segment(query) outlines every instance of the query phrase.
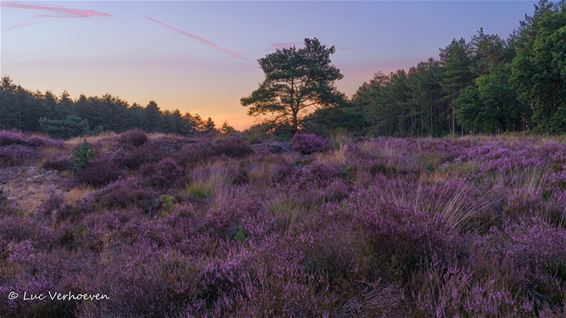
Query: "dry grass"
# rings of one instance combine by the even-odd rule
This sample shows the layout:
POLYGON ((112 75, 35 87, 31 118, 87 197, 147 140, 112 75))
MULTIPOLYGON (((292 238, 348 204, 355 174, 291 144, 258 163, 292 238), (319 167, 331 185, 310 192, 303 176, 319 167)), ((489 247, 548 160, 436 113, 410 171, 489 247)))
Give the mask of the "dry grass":
POLYGON ((113 132, 104 132, 94 136, 75 137, 65 141, 65 144, 68 145, 73 146, 77 146, 84 142, 85 140, 89 143, 97 143, 105 141, 109 141, 115 138, 119 135, 113 132))
POLYGON ((270 161, 264 161, 260 162, 252 162, 250 166, 249 173, 250 180, 253 182, 256 182, 269 179, 269 176, 272 175, 273 170, 274 166, 274 163, 270 161))
POLYGON ((298 203, 290 197, 285 196, 269 198, 266 202, 268 211, 277 219, 277 222, 283 233, 289 234, 294 228, 303 218, 314 210, 314 207, 305 206, 298 203))
POLYGON ((388 156, 392 156, 394 153, 393 149, 390 147, 388 143, 386 143, 384 147, 381 147, 374 142, 369 141, 365 141, 358 144, 361 150, 375 158, 385 157, 388 156))
POLYGON ((76 203, 89 194, 95 191, 92 187, 83 185, 82 185, 75 187, 68 191, 64 196, 64 202, 69 205, 72 205, 76 203))
POLYGON ((337 164, 341 165, 346 163, 347 160, 346 155, 346 148, 347 146, 343 144, 337 149, 332 151, 321 153, 316 154, 315 159, 316 157, 316 160, 324 163, 333 164, 337 164))
POLYGON ((185 190, 189 195, 199 199, 209 199, 214 197, 218 194, 228 191, 229 190, 223 188, 229 188, 234 171, 226 162, 215 162, 213 163, 199 168, 193 171, 190 175, 190 181, 185 190))
POLYGON ((430 185, 439 183, 450 178, 450 173, 443 171, 433 171, 435 172, 428 173, 424 173, 420 174, 419 179, 419 183, 423 184, 427 184, 430 185))

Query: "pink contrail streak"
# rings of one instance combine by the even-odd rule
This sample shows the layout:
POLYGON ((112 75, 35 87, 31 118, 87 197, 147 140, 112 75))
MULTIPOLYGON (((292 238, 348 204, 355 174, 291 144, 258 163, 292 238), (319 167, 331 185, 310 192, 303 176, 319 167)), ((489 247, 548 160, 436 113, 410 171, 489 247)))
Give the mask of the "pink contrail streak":
POLYGON ((175 31, 207 46, 211 48, 229 55, 235 58, 242 59, 247 59, 241 53, 235 52, 224 48, 206 39, 172 26, 148 16, 143 17, 152 22, 160 25, 164 27, 175 31))
POLYGON ((17 2, 0 2, 1 7, 23 9, 43 11, 53 12, 65 14, 69 15, 69 17, 84 17, 107 16, 111 16, 111 14, 103 12, 92 10, 88 10, 74 9, 55 7, 28 4, 17 2))

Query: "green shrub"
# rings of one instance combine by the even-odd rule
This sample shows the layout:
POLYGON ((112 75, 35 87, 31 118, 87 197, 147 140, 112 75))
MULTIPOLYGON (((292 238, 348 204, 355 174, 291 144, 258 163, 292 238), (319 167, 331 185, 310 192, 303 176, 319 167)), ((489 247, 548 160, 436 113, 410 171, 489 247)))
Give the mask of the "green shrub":
POLYGON ((203 200, 209 198, 213 195, 213 188, 209 185, 211 184, 203 183, 192 183, 186 186, 186 193, 190 196, 197 199, 201 199, 203 200))
POLYGON ((94 158, 95 157, 95 153, 94 149, 90 143, 85 140, 74 153, 74 169, 77 174, 84 168, 89 165, 94 158))
POLYGON ((164 194, 160 196, 161 207, 168 211, 169 210, 174 206, 175 202, 175 197, 170 195, 164 194))
POLYGON ((246 238, 247 237, 245 231, 243 227, 239 227, 235 234, 234 235, 233 239, 237 241, 244 241, 246 238))

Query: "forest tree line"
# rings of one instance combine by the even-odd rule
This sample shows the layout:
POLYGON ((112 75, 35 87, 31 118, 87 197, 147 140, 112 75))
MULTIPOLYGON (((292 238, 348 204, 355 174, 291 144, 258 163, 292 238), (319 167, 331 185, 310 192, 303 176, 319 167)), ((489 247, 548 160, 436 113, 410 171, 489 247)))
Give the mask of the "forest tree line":
MULTIPOLYGON (((299 130, 307 130, 322 134, 331 134, 338 131, 360 136, 438 136, 463 134, 517 132, 529 131, 534 133, 559 134, 566 132, 566 2, 540 0, 531 16, 527 16, 506 40, 480 29, 468 42, 462 38, 453 40, 441 50, 437 59, 430 58, 407 70, 399 70, 388 75, 379 72, 369 81, 363 84, 352 97, 348 98, 336 89, 334 82, 343 77, 339 69, 331 64, 330 56, 335 53, 335 48, 322 45, 317 39, 305 39, 305 47, 280 49, 258 60, 266 78, 256 90, 240 100, 252 116, 274 115, 271 119, 250 128, 250 132, 258 131, 289 136, 299 130)), ((217 133, 217 129, 212 119, 177 111, 162 111, 154 101, 145 106, 131 105, 115 96, 89 97, 82 95, 73 101, 65 91, 60 97, 48 92, 33 92, 14 84, 8 77, 4 77, 0 85, 0 129, 14 129, 23 131, 42 132, 61 138, 94 133, 105 130, 120 132, 133 128, 140 128, 148 132, 176 133, 186 135, 217 133)), ((220 131, 227 133, 235 131, 225 122, 220 131)))
MULTIPOLYGON (((50 92, 33 92, 13 83, 9 77, 3 77, 0 86, 0 129, 17 130, 27 132, 43 132, 57 138, 67 138, 90 134, 96 134, 102 131, 122 132, 134 128, 142 129, 147 132, 175 133, 183 135, 212 134, 218 131, 214 122, 211 118, 203 119, 198 114, 182 113, 178 110, 171 111, 167 110, 162 111, 154 101, 150 101, 146 106, 141 106, 135 103, 131 105, 122 99, 107 94, 101 97, 80 95, 76 100, 71 99, 66 91, 57 96, 50 92)), ((233 129, 225 123, 222 129, 233 129)))
POLYGON ((368 82, 364 83, 351 99, 340 105, 318 109, 303 123, 315 131, 328 132, 338 129, 362 135, 415 136, 441 136, 449 134, 492 133, 531 131, 537 133, 558 134, 566 132, 566 6, 564 1, 555 2, 541 1, 536 5, 533 16, 527 16, 507 39, 502 39, 498 35, 486 34, 482 28, 468 42, 464 39, 455 39, 446 47, 440 50, 439 59, 431 58, 406 71, 402 69, 388 75, 378 73, 368 82))

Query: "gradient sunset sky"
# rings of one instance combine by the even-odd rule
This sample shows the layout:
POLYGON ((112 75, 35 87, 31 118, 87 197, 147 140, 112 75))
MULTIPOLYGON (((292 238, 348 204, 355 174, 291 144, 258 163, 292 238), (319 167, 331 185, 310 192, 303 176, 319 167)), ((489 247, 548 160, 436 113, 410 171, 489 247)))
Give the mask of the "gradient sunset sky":
POLYGON ((482 26, 487 33, 495 33, 506 37, 526 14, 532 14, 534 1, 440 1, 338 2, 252 2, 72 1, 59 2, 41 1, 1 1, 1 74, 10 76, 16 83, 33 90, 50 90, 58 96, 65 89, 73 96, 110 94, 144 105, 154 99, 162 109, 177 109, 212 117, 219 126, 225 119, 238 129, 246 128, 253 121, 239 103, 240 98, 250 93, 263 78, 256 60, 277 48, 295 45, 300 46, 305 37, 318 37, 323 43, 337 46, 332 62, 343 71, 344 79, 337 83, 339 89, 351 96, 360 85, 378 71, 387 73, 400 68, 407 68, 429 57, 437 57, 439 48, 444 47, 454 38, 469 38, 482 26))

